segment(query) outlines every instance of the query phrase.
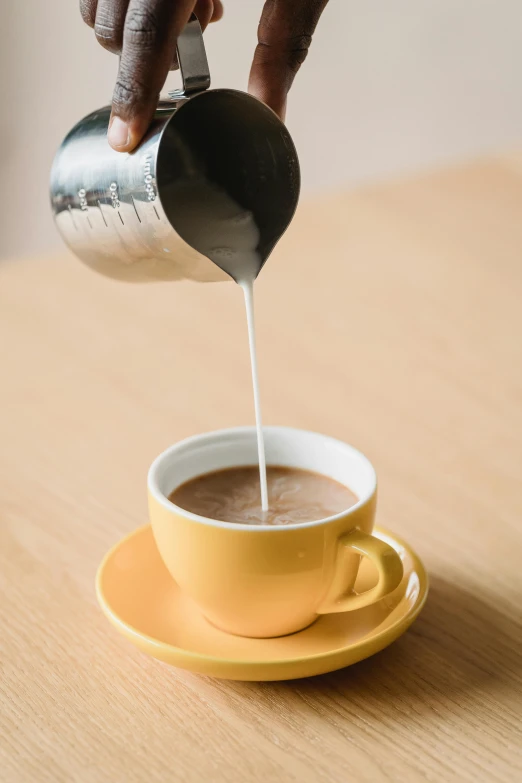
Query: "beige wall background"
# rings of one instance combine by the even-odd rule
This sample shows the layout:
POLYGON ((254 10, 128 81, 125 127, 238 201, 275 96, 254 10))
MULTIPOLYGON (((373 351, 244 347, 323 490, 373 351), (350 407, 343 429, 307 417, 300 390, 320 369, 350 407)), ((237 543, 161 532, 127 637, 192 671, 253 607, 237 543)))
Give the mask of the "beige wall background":
MULTIPOLYGON (((522 135, 522 0, 330 0, 307 60, 297 80, 290 101, 287 120, 300 154, 305 193, 329 188, 351 187, 366 181, 395 175, 520 144, 522 135)), ((69 128, 82 116, 110 100, 117 59, 99 47, 91 31, 82 24, 75 0, 3 0, 0 39, 0 151, 3 179, 0 215, 0 257, 46 252, 61 244, 50 218, 47 196, 48 174, 54 151, 69 128)), ((225 18, 205 35, 214 86, 245 88, 262 0, 225 0, 225 18)), ((176 74, 169 76, 169 86, 177 84, 176 74)))

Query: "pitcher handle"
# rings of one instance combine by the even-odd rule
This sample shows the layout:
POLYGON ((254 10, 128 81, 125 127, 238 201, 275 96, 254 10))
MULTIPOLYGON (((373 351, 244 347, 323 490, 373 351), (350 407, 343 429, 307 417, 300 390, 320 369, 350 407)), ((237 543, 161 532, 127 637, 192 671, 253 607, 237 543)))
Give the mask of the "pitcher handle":
POLYGON ((171 99, 175 99, 208 89, 210 85, 210 73, 200 24, 196 15, 192 13, 188 22, 178 37, 177 46, 177 52, 183 86, 183 90, 174 90, 167 93, 171 99))

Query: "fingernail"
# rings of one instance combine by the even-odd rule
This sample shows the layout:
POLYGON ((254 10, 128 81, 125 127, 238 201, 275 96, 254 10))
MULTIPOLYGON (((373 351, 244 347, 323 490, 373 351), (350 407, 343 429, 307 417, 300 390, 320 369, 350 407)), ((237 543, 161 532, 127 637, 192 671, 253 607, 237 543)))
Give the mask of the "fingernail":
POLYGON ((108 138, 110 145, 117 148, 126 146, 129 142, 130 134, 128 124, 116 115, 111 120, 108 131, 108 138))

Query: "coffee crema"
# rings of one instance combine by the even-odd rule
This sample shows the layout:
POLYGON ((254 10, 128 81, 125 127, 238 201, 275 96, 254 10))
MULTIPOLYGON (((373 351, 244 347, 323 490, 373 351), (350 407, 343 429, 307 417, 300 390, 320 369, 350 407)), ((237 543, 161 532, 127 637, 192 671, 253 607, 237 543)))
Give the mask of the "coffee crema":
POLYGON ((260 481, 259 466, 254 465, 227 468, 200 475, 184 483, 170 494, 169 500, 185 510, 204 517, 219 521, 251 525, 271 525, 275 526, 317 521, 345 511, 358 502, 357 496, 347 487, 334 479, 312 471, 290 467, 276 466, 267 466, 267 479, 269 507, 267 512, 262 510, 260 500, 260 481))

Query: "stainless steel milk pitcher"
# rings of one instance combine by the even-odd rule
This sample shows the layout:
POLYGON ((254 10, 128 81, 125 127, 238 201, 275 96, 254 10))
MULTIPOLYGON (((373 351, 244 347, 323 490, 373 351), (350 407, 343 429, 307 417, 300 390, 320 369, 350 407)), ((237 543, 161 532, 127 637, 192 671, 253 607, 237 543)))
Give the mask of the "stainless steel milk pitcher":
POLYGON ((147 135, 133 153, 116 153, 106 139, 110 110, 107 106, 85 117, 70 131, 56 154, 51 173, 51 203, 59 233, 73 252, 90 267, 110 277, 135 281, 189 279, 207 281, 256 276, 291 220, 299 197, 300 177, 298 158, 288 129, 268 107, 244 92, 228 89, 209 90, 210 79, 200 25, 194 14, 178 40, 178 55, 184 89, 169 93, 169 100, 161 100, 147 135))

